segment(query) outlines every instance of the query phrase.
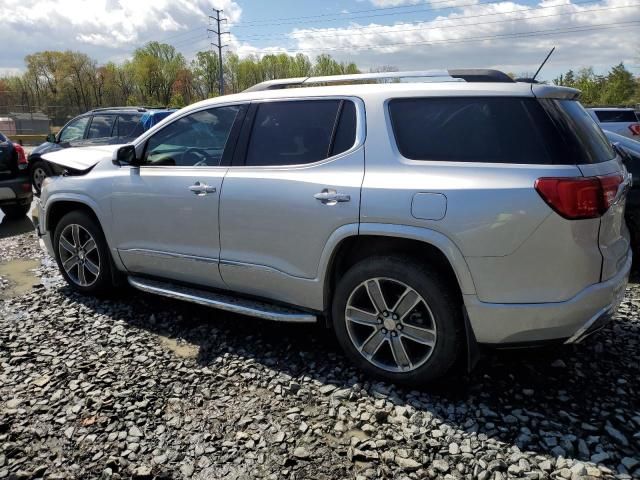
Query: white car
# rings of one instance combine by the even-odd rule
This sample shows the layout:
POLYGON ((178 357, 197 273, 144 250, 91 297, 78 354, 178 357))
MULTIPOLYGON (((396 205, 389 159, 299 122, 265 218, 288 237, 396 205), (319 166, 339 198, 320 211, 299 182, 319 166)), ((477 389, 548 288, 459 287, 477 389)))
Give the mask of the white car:
POLYGON ((640 140, 640 122, 633 108, 617 108, 609 107, 607 108, 589 108, 587 110, 592 117, 600 126, 604 130, 609 131, 636 140, 640 140))

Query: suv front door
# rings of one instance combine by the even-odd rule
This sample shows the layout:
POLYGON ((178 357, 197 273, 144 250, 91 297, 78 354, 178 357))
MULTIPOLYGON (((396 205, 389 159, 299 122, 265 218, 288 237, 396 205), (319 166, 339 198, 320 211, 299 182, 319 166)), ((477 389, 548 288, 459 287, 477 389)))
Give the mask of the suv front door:
POLYGON ((235 291, 272 298, 291 304, 307 303, 305 296, 317 291, 318 266, 329 237, 339 228, 348 225, 356 232, 359 219, 360 189, 364 173, 364 106, 360 99, 336 98, 254 102, 247 115, 232 166, 224 179, 220 208, 221 256, 220 270, 225 284, 235 291))
POLYGON ((241 122, 245 107, 239 104, 201 110, 179 118, 147 138, 140 166, 121 169, 114 181, 112 201, 114 238, 118 253, 126 268, 132 272, 215 287, 222 287, 218 265, 219 255, 218 202, 223 179, 228 167, 220 166, 223 156, 231 153, 234 126, 241 122))

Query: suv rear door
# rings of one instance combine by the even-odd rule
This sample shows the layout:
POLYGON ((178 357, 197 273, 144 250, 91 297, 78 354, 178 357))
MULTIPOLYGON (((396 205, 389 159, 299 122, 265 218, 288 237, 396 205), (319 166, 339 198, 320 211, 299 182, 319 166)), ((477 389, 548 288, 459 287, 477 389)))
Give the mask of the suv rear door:
POLYGON ((364 173, 364 105, 361 100, 352 98, 308 98, 255 102, 248 113, 233 163, 224 179, 220 206, 221 274, 226 285, 236 291, 273 298, 290 304, 314 303, 303 297, 303 284, 311 285, 318 276, 319 262, 330 236, 342 226, 349 225, 356 230, 359 219, 360 190, 364 173))

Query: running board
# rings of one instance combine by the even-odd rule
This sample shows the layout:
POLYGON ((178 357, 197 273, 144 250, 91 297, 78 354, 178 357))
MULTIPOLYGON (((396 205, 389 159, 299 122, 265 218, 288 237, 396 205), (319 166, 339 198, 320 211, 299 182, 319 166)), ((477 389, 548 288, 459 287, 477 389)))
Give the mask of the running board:
POLYGON ((284 307, 264 302, 256 301, 174 284, 168 282, 148 279, 134 276, 128 276, 128 283, 135 288, 142 291, 223 310, 238 314, 274 321, 302 323, 313 323, 318 320, 315 315, 291 308, 284 307))

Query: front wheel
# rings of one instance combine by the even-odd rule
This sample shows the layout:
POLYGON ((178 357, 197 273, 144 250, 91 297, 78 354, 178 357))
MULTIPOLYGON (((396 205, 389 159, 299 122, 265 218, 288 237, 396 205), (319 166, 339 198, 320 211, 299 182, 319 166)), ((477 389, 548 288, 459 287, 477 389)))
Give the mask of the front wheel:
POLYGON ((101 294, 106 293, 112 288, 111 261, 109 250, 105 239, 100 227, 92 217, 81 211, 74 211, 65 215, 57 225, 54 235, 54 247, 57 261, 60 271, 69 285, 79 292, 89 294, 101 294))
POLYGON ((391 256, 367 258, 352 266, 338 283, 332 304, 332 319, 338 341, 349 358, 358 366, 369 373, 389 381, 407 385, 420 385, 441 377, 449 371, 455 362, 461 349, 463 336, 461 308, 445 278, 409 257, 391 256))

